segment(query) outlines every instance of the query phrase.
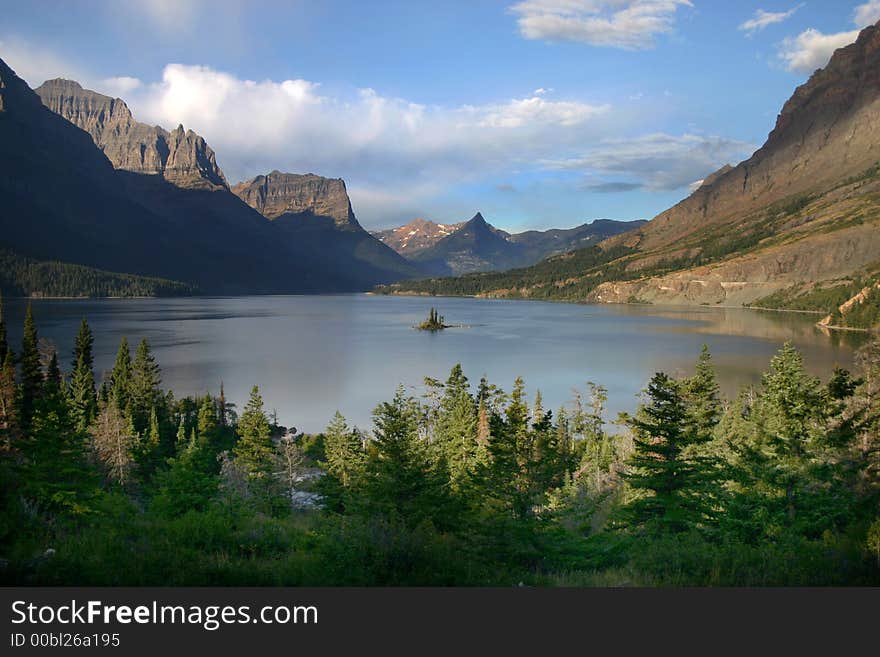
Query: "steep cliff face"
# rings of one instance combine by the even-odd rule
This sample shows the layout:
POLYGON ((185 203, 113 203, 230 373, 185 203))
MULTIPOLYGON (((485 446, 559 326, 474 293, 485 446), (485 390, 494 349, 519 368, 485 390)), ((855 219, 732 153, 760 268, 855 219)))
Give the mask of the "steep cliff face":
POLYGON ((231 190, 246 203, 268 218, 275 219, 284 215, 294 215, 309 214, 319 217, 330 217, 338 227, 361 229, 351 208, 350 200, 343 180, 326 178, 312 174, 283 173, 276 170, 266 175, 262 175, 234 186, 231 190))
POLYGON ((188 189, 219 189, 229 187, 216 161, 214 152, 201 136, 180 126, 170 132, 160 127, 137 122, 125 102, 85 89, 78 83, 70 80, 54 79, 46 82, 35 90, 46 107, 88 133, 112 163, 115 168, 136 173, 159 175, 176 186, 188 189))
POLYGON ((380 284, 419 276, 422 271, 362 228, 356 218, 343 180, 326 178, 312 174, 297 174, 274 171, 234 186, 232 190, 242 201, 268 218, 281 239, 298 244, 310 244, 313 252, 320 255, 330 266, 344 270, 358 279, 380 284))

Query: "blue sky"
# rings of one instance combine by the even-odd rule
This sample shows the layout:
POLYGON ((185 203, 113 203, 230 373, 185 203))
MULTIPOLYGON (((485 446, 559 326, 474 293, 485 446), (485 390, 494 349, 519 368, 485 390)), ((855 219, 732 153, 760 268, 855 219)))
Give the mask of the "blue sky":
POLYGON ((345 178, 359 219, 368 228, 388 227, 419 216, 442 222, 461 221, 480 209, 489 221, 507 230, 571 226, 597 218, 650 218, 687 195, 692 185, 722 165, 742 160, 763 142, 785 100, 835 49, 854 40, 857 29, 880 19, 880 0, 805 2, 770 0, 731 3, 714 0, 522 0, 465 2, 377 1, 268 2, 231 0, 51 1, 2 2, 0 56, 34 87, 51 77, 70 77, 95 90, 126 99, 137 119, 171 128, 181 123, 205 136, 231 182, 276 169, 345 178))

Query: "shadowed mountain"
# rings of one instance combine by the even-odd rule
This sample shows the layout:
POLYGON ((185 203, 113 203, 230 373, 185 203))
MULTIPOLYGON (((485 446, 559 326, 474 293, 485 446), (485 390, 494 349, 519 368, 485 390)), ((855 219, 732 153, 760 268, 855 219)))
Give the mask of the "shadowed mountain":
POLYGON ((427 271, 435 275, 459 274, 472 272, 509 269, 516 266, 524 256, 525 250, 520 246, 509 241, 508 234, 495 228, 486 222, 479 211, 472 219, 462 225, 459 229, 438 241, 431 247, 416 254, 412 259, 427 271))
POLYGON ((383 283, 420 276, 421 272, 412 264, 363 229, 357 221, 343 180, 326 178, 312 174, 296 174, 274 171, 233 187, 233 192, 251 207, 260 212, 292 243, 306 244, 321 253, 323 259, 335 269, 342 269, 358 279, 383 283))
POLYGON ((327 231, 291 231, 267 219, 230 192, 210 148, 199 135, 181 129, 170 132, 135 122, 123 101, 84 90, 76 83, 55 80, 41 87, 45 102, 82 125, 78 126, 44 106, 39 97, 0 60, 0 191, 4 199, 1 246, 22 256, 192 283, 204 292, 229 294, 342 292, 364 290, 376 284, 405 277, 362 262, 372 246, 351 246, 347 237, 336 246, 327 231))

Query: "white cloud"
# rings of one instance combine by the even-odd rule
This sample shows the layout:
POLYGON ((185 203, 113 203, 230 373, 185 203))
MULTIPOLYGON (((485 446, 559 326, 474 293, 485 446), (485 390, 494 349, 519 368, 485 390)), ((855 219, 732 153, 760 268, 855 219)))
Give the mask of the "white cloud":
POLYGON ((675 13, 680 6, 692 6, 690 0, 525 0, 510 6, 509 11, 518 16, 517 22, 523 38, 552 41, 575 41, 597 46, 615 47, 630 50, 646 49, 653 46, 655 36, 673 31, 675 13))
POLYGON ((787 11, 783 12, 769 12, 762 9, 756 10, 754 16, 740 25, 737 29, 747 32, 749 36, 764 29, 770 25, 783 22, 796 13, 803 5, 798 5, 787 11))
POLYGON ((836 33, 826 34, 814 28, 809 28, 796 37, 786 38, 781 44, 779 56, 789 71, 810 73, 826 65, 834 51, 855 41, 861 29, 880 20, 880 0, 872 0, 856 7, 853 13, 853 23, 858 29, 836 33))
POLYGON ((870 1, 857 7, 854 12, 853 22, 858 27, 865 27, 869 25, 877 23, 880 18, 880 0, 870 0, 870 1))
POLYGON ((118 97, 124 96, 141 87, 143 83, 137 78, 125 76, 114 77, 101 80, 99 85, 95 90, 99 91, 107 95, 118 97))
POLYGON ((788 70, 793 71, 810 73, 826 65, 834 51, 854 42, 859 34, 859 30, 830 34, 824 34, 810 27, 795 38, 788 38, 783 41, 780 56, 788 70))
POLYGON ((545 163, 550 168, 581 171, 588 175, 635 176, 644 181, 646 188, 656 191, 668 191, 691 187, 692 182, 704 177, 726 163, 739 161, 754 151, 754 146, 747 143, 715 136, 710 137, 688 134, 679 136, 658 133, 627 139, 607 139, 579 157, 545 163))
POLYGON ((552 100, 538 94, 480 105, 442 106, 426 105, 383 95, 372 89, 328 90, 318 83, 306 80, 246 80, 207 67, 172 64, 165 67, 160 83, 140 85, 124 97, 139 121, 171 127, 181 123, 203 135, 216 151, 219 163, 232 181, 277 169, 345 177, 354 187, 353 198, 364 205, 357 211, 370 217, 370 207, 378 207, 394 198, 401 203, 416 204, 417 199, 440 194, 454 184, 473 181, 520 166, 535 167, 537 161, 562 154, 573 144, 594 142, 620 119, 613 116, 609 105, 570 99, 552 100))

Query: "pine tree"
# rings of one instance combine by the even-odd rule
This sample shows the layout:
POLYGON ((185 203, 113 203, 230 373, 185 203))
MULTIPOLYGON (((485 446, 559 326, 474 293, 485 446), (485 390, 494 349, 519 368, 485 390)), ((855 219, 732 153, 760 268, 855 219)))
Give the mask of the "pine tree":
POLYGON ((85 512, 85 501, 91 482, 86 460, 85 445, 80 434, 74 431, 56 353, 52 353, 42 391, 35 405, 30 435, 24 443, 23 450, 25 457, 25 493, 33 498, 43 509, 62 510, 78 513, 85 512))
POLYGON ((121 410, 127 413, 129 411, 132 380, 132 363, 129 345, 126 337, 123 337, 117 354, 114 366, 111 372, 109 390, 109 395, 115 405, 121 410))
POLYGON ((688 448, 700 439, 690 418, 682 384, 658 372, 650 381, 647 390, 648 400, 629 423, 635 434, 635 450, 628 462, 629 469, 624 478, 639 496, 624 508, 624 517, 629 524, 661 532, 677 532, 700 527, 712 514, 714 475, 710 465, 695 456, 689 456, 688 448))
POLYGON ((0 364, 5 362, 7 353, 9 352, 7 331, 2 294, 0 294, 0 364))
POLYGON ((258 387, 253 386, 249 400, 239 420, 238 427, 239 439, 235 446, 233 451, 235 455, 244 465, 251 479, 265 479, 270 475, 272 467, 272 458, 274 447, 271 437, 271 426, 264 410, 263 400, 258 387))
POLYGON ((374 450, 368 464, 368 501, 379 511, 397 516, 412 526, 426 519, 442 522, 447 519, 448 507, 443 493, 444 477, 435 468, 425 444, 419 439, 418 432, 419 409, 416 401, 405 395, 403 388, 399 386, 392 401, 381 403, 374 411, 374 450))
POLYGON ((37 330, 34 320, 32 305, 28 303, 25 319, 20 362, 20 392, 18 413, 20 427, 24 434, 29 432, 35 406, 41 392, 44 380, 40 359, 37 330))
POLYGON ((149 421, 149 414, 159 401, 161 378, 160 370, 146 339, 142 339, 137 349, 135 358, 131 368, 131 375, 129 389, 129 408, 136 431, 141 432, 145 430, 149 421))
POLYGON ((440 456, 449 472, 451 486, 454 491, 459 491, 468 484, 476 469, 478 452, 477 432, 478 426, 477 406, 474 399, 470 393, 468 379, 463 373, 460 364, 456 364, 451 371, 444 387, 444 394, 441 399, 437 427, 437 437, 441 452, 440 456))
POLYGON ((684 388, 692 421, 694 422, 697 432, 708 440, 720 420, 722 412, 720 397, 720 391, 708 346, 704 344, 696 366, 696 370, 694 376, 686 380, 684 388))
POLYGON ((534 477, 536 469, 534 445, 534 434, 531 430, 528 404, 525 399, 525 388, 522 378, 516 378, 503 418, 500 414, 493 414, 490 419, 489 466, 481 476, 487 483, 490 494, 513 519, 522 521, 530 518, 537 499, 537 483, 534 477))
POLYGON ((92 423, 97 413, 97 404, 93 366, 93 335, 85 319, 83 318, 75 343, 72 371, 69 389, 70 404, 71 414, 75 430, 79 432, 85 432, 92 423))
POLYGON ((362 437, 356 430, 349 428, 344 417, 337 410, 325 432, 324 449, 326 458, 324 467, 328 474, 337 480, 341 488, 349 489, 357 487, 363 480, 366 458, 362 437))
POLYGON ((7 351, 5 358, 0 369, 0 443, 4 449, 10 449, 17 439, 19 427, 18 420, 18 391, 15 378, 16 374, 15 370, 14 355, 11 351, 7 351))

